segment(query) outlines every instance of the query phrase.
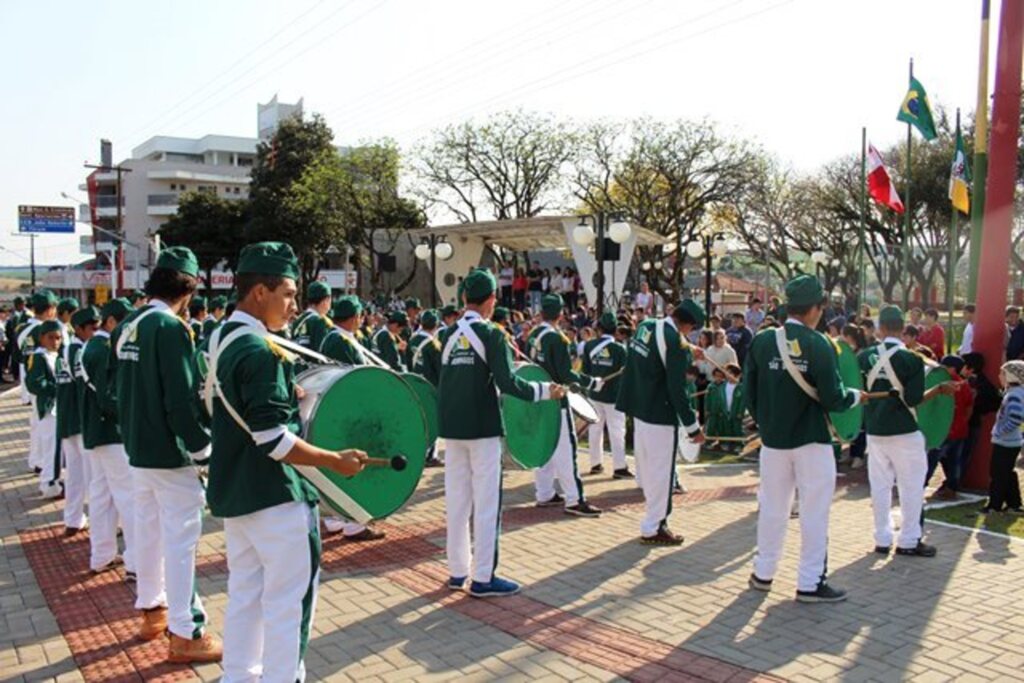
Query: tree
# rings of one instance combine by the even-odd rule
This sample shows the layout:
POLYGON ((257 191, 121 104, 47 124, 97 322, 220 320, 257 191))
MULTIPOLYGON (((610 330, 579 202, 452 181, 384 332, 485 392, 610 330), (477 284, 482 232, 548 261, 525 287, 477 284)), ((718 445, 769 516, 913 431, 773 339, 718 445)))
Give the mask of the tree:
POLYGON ((207 293, 209 293, 212 281, 212 271, 224 261, 229 269, 234 271, 248 213, 248 201, 224 198, 211 191, 187 192, 180 198, 177 212, 160 228, 159 233, 163 242, 170 246, 186 246, 195 253, 201 270, 205 272, 207 293))

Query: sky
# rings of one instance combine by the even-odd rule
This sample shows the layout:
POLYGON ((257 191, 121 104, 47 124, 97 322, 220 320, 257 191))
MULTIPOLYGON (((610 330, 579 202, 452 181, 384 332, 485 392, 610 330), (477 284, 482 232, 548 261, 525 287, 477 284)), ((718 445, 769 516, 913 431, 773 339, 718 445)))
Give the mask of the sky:
MULTIPOLYGON (((973 111, 976 98, 981 0, 487 0, 190 0, 135 2, 127 0, 57 1, 0 0, 0 86, 5 97, 0 112, 5 154, 0 199, 0 266, 28 264, 29 239, 16 235, 18 204, 71 205, 60 193, 82 196, 83 162, 98 162, 100 137, 113 140, 115 161, 128 157, 132 148, 154 135, 256 135, 256 105, 277 95, 287 103, 305 97, 305 111, 323 113, 341 145, 390 136, 406 150, 438 127, 508 109, 531 110, 577 120, 647 116, 664 119, 711 119, 731 134, 753 140, 797 170, 809 172, 838 156, 859 152, 861 126, 867 126, 870 141, 880 148, 903 139, 905 127, 894 119, 906 89, 909 58, 934 105, 973 111)), ((82 260, 76 235, 38 237, 37 262, 55 265, 82 260)), ((994 0, 991 41, 994 66, 999 0, 994 0)))

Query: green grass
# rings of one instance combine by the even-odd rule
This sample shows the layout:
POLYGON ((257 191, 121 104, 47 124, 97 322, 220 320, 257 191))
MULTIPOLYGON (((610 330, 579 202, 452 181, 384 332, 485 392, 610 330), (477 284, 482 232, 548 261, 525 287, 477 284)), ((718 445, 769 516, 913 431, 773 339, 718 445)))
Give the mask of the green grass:
POLYGON ((1006 513, 990 513, 983 515, 974 514, 982 506, 982 502, 973 502, 960 505, 925 510, 925 518, 969 528, 986 530, 1020 538, 1024 538, 1024 516, 1015 515, 1006 513))

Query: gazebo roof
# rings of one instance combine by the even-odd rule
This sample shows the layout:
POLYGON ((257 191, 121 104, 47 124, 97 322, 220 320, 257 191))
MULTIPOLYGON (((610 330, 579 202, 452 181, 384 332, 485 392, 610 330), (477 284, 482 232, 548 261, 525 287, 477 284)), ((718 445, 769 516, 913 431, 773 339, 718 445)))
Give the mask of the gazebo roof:
MULTIPOLYGON (((577 216, 567 215, 559 215, 503 220, 484 221, 436 226, 410 231, 410 235, 414 240, 433 234, 443 233, 450 239, 461 237, 473 237, 481 239, 487 244, 515 251, 544 250, 563 250, 569 248, 563 224, 564 220, 576 220, 577 216)), ((650 230, 637 225, 630 225, 637 237, 637 244, 643 246, 653 246, 666 244, 668 239, 650 230)))

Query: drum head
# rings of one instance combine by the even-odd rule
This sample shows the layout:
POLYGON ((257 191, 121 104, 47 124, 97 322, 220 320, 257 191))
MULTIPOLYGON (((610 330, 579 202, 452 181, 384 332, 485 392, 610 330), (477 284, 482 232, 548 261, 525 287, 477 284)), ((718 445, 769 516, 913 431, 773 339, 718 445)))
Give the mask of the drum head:
MULTIPOLYGON (((360 449, 372 457, 390 458, 398 454, 407 457, 407 467, 401 471, 371 466, 353 477, 344 477, 324 469, 319 470, 375 519, 386 517, 399 509, 413 493, 422 474, 427 446, 426 419, 418 397, 410 385, 397 374, 387 369, 364 366, 348 369, 329 366, 329 370, 318 368, 303 377, 300 383, 307 392, 307 398, 316 393, 315 402, 306 421, 306 439, 315 445, 329 450, 360 449)), ((324 495, 325 502, 345 516, 350 514, 324 495)))
POLYGON ((400 376, 410 385, 418 397, 426 419, 428 432, 428 447, 436 441, 439 435, 439 423, 436 388, 422 376, 414 373, 404 373, 400 376))
MULTIPOLYGON (((521 466, 528 469, 541 467, 549 461, 557 444, 560 433, 561 408, 558 401, 527 402, 504 394, 501 400, 506 445, 512 459, 521 466)), ((519 364, 513 373, 524 380, 538 382, 550 382, 551 378, 540 366, 529 364, 519 364)))
MULTIPOLYGON (((862 429, 863 421, 863 405, 859 403, 846 411, 829 413, 831 420, 841 441, 850 442, 856 439, 862 429)), ((854 351, 846 342, 839 340, 837 344, 839 351, 837 361, 839 374, 846 388, 863 389, 863 377, 854 351)))
POLYGON ((574 415, 591 424, 595 423, 599 420, 599 416, 593 404, 586 398, 580 394, 571 391, 568 395, 569 406, 574 415))
MULTIPOLYGON (((917 407, 917 418, 919 427, 925 437, 926 443, 926 448, 930 450, 938 447, 946 440, 953 420, 955 409, 954 397, 950 395, 937 395, 917 407)), ((925 382, 925 392, 941 383, 952 381, 946 368, 939 366, 926 371, 925 382)))

